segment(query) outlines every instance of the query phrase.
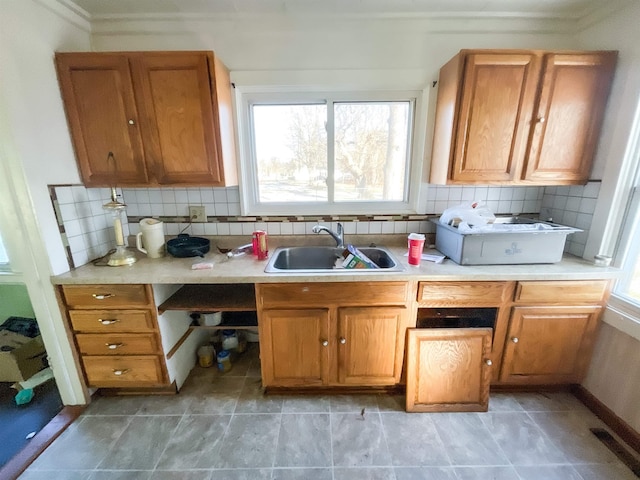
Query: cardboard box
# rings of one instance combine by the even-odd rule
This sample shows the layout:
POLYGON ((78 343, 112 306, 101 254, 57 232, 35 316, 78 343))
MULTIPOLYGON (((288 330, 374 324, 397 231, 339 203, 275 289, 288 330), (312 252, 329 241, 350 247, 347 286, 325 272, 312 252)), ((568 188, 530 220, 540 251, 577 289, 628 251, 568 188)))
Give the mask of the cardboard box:
POLYGON ((26 380, 41 370, 46 366, 45 361, 46 351, 40 335, 33 338, 21 335, 17 333, 6 330, 0 330, 0 382, 17 382, 26 380))

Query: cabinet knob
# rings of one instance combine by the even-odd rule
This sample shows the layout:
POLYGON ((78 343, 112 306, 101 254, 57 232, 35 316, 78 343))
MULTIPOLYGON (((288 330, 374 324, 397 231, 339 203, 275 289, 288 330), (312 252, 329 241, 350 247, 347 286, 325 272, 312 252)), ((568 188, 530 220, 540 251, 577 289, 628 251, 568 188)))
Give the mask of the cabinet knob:
POLYGON ((116 370, 118 369, 114 370, 113 369, 113 374, 117 376, 121 376, 129 372, 131 370, 129 369, 116 370))
POLYGON ((114 294, 110 293, 106 293, 102 294, 92 294, 92 297, 97 300, 104 300, 115 296, 114 294))
POLYGON ((340 344, 344 344, 342 345, 346 344, 346 338, 342 337, 339 340, 340 344))
POLYGON ((120 319, 103 319, 99 318, 98 321, 103 325, 110 325, 120 321, 118 320, 120 319))
POLYGON ((485 362, 486 365, 488 366, 492 366, 492 360, 490 359, 486 359, 485 362))
POLYGON ((544 117, 539 117, 537 120, 538 123, 542 123, 541 124, 546 122, 546 118, 544 117))
POLYGON ((106 343, 107 348, 111 350, 114 350, 123 346, 125 345, 122 343, 106 343))
POLYGON ((519 342, 519 338, 517 337, 512 337, 511 340, 513 343, 517 343, 519 342))
POLYGON ((309 287, 303 287, 301 290, 301 292, 305 293, 309 292, 309 287))
POLYGON ((135 121, 133 119, 129 119, 128 122, 129 125, 135 125, 135 121))
POLYGON ((322 342, 322 346, 327 347, 329 344, 328 340, 323 340, 322 342))

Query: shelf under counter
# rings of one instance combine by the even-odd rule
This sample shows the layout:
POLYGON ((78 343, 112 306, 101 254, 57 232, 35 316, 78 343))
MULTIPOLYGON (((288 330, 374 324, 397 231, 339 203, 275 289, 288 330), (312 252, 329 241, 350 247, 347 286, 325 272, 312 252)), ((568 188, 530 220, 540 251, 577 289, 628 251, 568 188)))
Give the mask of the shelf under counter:
POLYGON ((189 284, 182 287, 158 307, 158 313, 162 314, 169 310, 178 310, 198 312, 227 311, 256 311, 255 284, 189 284))

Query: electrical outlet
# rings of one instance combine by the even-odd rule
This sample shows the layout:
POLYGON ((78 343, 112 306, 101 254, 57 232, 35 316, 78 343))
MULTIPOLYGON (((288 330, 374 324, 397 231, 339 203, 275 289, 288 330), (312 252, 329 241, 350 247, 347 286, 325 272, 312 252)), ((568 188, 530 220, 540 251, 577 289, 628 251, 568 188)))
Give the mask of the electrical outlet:
POLYGON ((207 222, 207 218, 204 206, 189 206, 189 215, 192 222, 207 222))

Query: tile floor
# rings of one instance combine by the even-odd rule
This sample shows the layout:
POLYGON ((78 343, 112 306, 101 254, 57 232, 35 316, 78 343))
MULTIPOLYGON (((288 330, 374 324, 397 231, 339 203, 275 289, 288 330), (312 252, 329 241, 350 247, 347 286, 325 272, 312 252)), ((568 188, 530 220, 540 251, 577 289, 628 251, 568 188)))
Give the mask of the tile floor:
POLYGON ((492 394, 488 413, 464 413, 408 414, 404 412, 404 397, 384 395, 298 396, 262 396, 256 346, 236 361, 231 371, 223 375, 213 369, 195 368, 180 393, 174 396, 132 397, 100 397, 20 476, 21 480, 250 480, 454 480, 637 480, 635 476, 589 432, 588 427, 604 425, 570 394, 492 394))

